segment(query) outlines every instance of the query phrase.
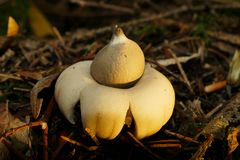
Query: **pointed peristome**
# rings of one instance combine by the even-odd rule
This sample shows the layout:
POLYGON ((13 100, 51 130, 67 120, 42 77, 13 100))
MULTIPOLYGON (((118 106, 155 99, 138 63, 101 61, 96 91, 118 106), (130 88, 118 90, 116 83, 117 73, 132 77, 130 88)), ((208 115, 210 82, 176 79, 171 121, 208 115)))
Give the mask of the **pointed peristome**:
POLYGON ((137 43, 127 38, 124 34, 121 28, 117 27, 114 30, 113 36, 110 42, 104 48, 99 51, 95 57, 91 66, 91 74, 94 79, 99 83, 108 86, 116 87, 121 88, 126 88, 132 86, 142 76, 144 69, 145 62, 144 55, 141 49, 137 43))

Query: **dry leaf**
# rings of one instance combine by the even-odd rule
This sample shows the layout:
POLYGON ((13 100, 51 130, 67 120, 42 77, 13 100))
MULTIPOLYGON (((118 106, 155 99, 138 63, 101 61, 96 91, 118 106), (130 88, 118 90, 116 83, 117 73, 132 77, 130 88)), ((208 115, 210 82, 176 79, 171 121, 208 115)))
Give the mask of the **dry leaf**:
POLYGON ((13 37, 17 35, 19 31, 19 26, 15 20, 15 19, 10 16, 8 19, 8 24, 7 37, 13 37))
POLYGON ((7 35, 5 36, 0 36, 0 50, 4 50, 7 49, 12 42, 15 36, 18 34, 19 30, 19 26, 15 20, 13 19, 15 18, 9 17, 8 20, 8 26, 7 35))
POLYGON ((229 128, 227 137, 228 145, 228 154, 230 155, 239 145, 237 138, 240 132, 240 127, 233 127, 229 128))
POLYGON ((203 155, 204 156, 206 152, 209 148, 214 140, 214 139, 213 135, 209 135, 205 141, 200 145, 198 149, 192 157, 192 158, 189 159, 192 160, 204 160, 204 159, 203 155))
MULTIPOLYGON (((12 128, 14 128, 25 125, 26 123, 22 121, 18 118, 14 116, 9 112, 8 108, 8 104, 7 102, 5 103, 0 103, 0 134, 2 134, 6 131, 12 128)), ((24 130, 16 132, 7 138, 8 143, 12 145, 13 148, 21 152, 21 151, 25 150, 28 146, 29 136, 28 138, 29 132, 28 128, 24 130)), ((10 155, 8 150, 6 146, 1 142, 0 145, 0 159, 9 159, 10 155)))
POLYGON ((54 35, 51 24, 50 23, 40 10, 38 9, 36 5, 31 2, 30 4, 29 15, 29 19, 30 25, 34 34, 39 37, 42 37, 50 35, 54 35))
POLYGON ((16 75, 22 76, 20 77, 28 78, 36 80, 40 80, 44 77, 43 76, 41 72, 33 71, 20 71, 16 73, 18 74, 16 75))
POLYGON ((43 101, 43 98, 38 97, 38 95, 43 89, 48 88, 51 86, 53 81, 58 77, 59 73, 54 73, 56 74, 53 74, 44 78, 36 83, 35 85, 31 91, 30 103, 31 103, 33 117, 36 118, 34 119, 39 118, 38 117, 40 113, 43 101))

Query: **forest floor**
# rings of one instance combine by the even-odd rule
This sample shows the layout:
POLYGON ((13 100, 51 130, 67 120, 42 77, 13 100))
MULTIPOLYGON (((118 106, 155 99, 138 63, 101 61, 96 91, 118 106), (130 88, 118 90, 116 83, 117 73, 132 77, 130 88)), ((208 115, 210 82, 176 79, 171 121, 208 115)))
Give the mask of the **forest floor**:
MULTIPOLYGON (((83 160, 104 159, 164 159, 168 160, 203 159, 209 160, 240 159, 240 149, 238 145, 240 138, 240 94, 239 90, 240 72, 240 52, 238 52, 240 45, 240 2, 236 1, 213 0, 209 1, 163 1, 159 2, 151 0, 128 2, 129 1, 99 3, 99 2, 79 4, 77 0, 71 0, 71 7, 61 4, 57 7, 63 7, 63 12, 48 9, 51 5, 40 1, 39 6, 58 29, 52 37, 42 38, 27 36, 23 33, 1 42, 0 47, 0 110, 2 115, 0 117, 1 135, 0 139, 12 153, 11 157, 21 159, 56 159, 60 160, 73 159, 83 160), (76 62, 86 60, 92 60, 98 51, 109 42, 113 28, 116 24, 122 28, 127 36, 138 43, 144 52, 146 61, 159 71, 168 77, 173 85, 176 96, 176 103, 172 117, 164 127, 156 134, 142 140, 137 140, 127 127, 123 129, 118 137, 113 140, 101 140, 83 130, 80 119, 76 125, 72 125, 64 118, 55 101, 53 95, 55 81, 63 69, 76 62), (20 151, 15 148, 9 137, 29 128, 32 134, 28 134, 29 143, 26 150, 20 151), (20 125, 8 125, 16 119, 27 122, 20 125), (10 113, 14 120, 6 120, 10 113), (76 11, 84 8, 80 15, 76 11), (35 119, 34 114, 39 116, 35 119), (73 12, 68 11, 73 8, 73 12)), ((79 103, 76 107, 76 116, 80 116, 79 103)))

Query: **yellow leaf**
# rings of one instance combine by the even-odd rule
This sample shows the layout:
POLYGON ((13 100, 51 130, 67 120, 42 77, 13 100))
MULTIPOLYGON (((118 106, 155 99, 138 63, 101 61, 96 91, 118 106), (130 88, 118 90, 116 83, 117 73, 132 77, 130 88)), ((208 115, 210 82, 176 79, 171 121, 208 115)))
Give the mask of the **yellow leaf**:
POLYGON ((50 23, 44 15, 37 7, 33 2, 30 3, 29 14, 29 20, 31 28, 34 34, 39 37, 42 37, 50 35, 54 35, 53 32, 52 27, 50 23))
POLYGON ((19 26, 15 20, 15 19, 10 16, 8 19, 8 24, 7 37, 12 37, 17 35, 19 30, 19 26))
POLYGON ((227 139, 228 143, 228 149, 229 147, 228 152, 229 155, 232 154, 232 153, 239 145, 237 138, 240 132, 240 128, 238 127, 235 128, 234 126, 234 128, 230 127, 228 131, 227 139))

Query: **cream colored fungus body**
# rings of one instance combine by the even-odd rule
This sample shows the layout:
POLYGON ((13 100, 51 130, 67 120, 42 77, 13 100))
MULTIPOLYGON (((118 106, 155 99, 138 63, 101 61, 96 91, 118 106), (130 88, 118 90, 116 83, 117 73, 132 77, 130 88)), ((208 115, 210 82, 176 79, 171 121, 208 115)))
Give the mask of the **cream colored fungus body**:
POLYGON ((112 139, 116 137, 120 132, 125 122, 126 115, 129 108, 133 116, 135 127, 135 136, 140 139, 151 135, 155 133, 168 121, 172 114, 174 105, 175 97, 173 87, 167 78, 159 72, 147 65, 141 78, 134 86, 127 89, 123 89, 105 86, 98 83, 93 79, 90 73, 90 68, 92 61, 83 61, 73 65, 64 70, 57 80, 55 88, 55 97, 60 109, 67 119, 72 123, 74 123, 74 107, 80 99, 80 105, 83 127, 88 128, 92 131, 92 133, 101 138, 112 139))
POLYGON ((133 116, 135 129, 134 134, 140 139, 151 135, 155 133, 168 121, 172 114, 175 100, 175 96, 173 88, 171 84, 167 78, 159 72, 147 65, 145 65, 144 55, 141 49, 137 43, 127 38, 124 34, 121 28, 116 27, 112 39, 104 48, 99 51, 93 61, 85 61, 74 64, 63 71, 56 82, 55 91, 55 97, 60 109, 65 116, 71 123, 75 123, 74 118, 74 107, 79 100, 83 127, 89 129, 92 133, 101 138, 112 139, 118 135, 124 126, 127 113, 129 110, 133 116))

